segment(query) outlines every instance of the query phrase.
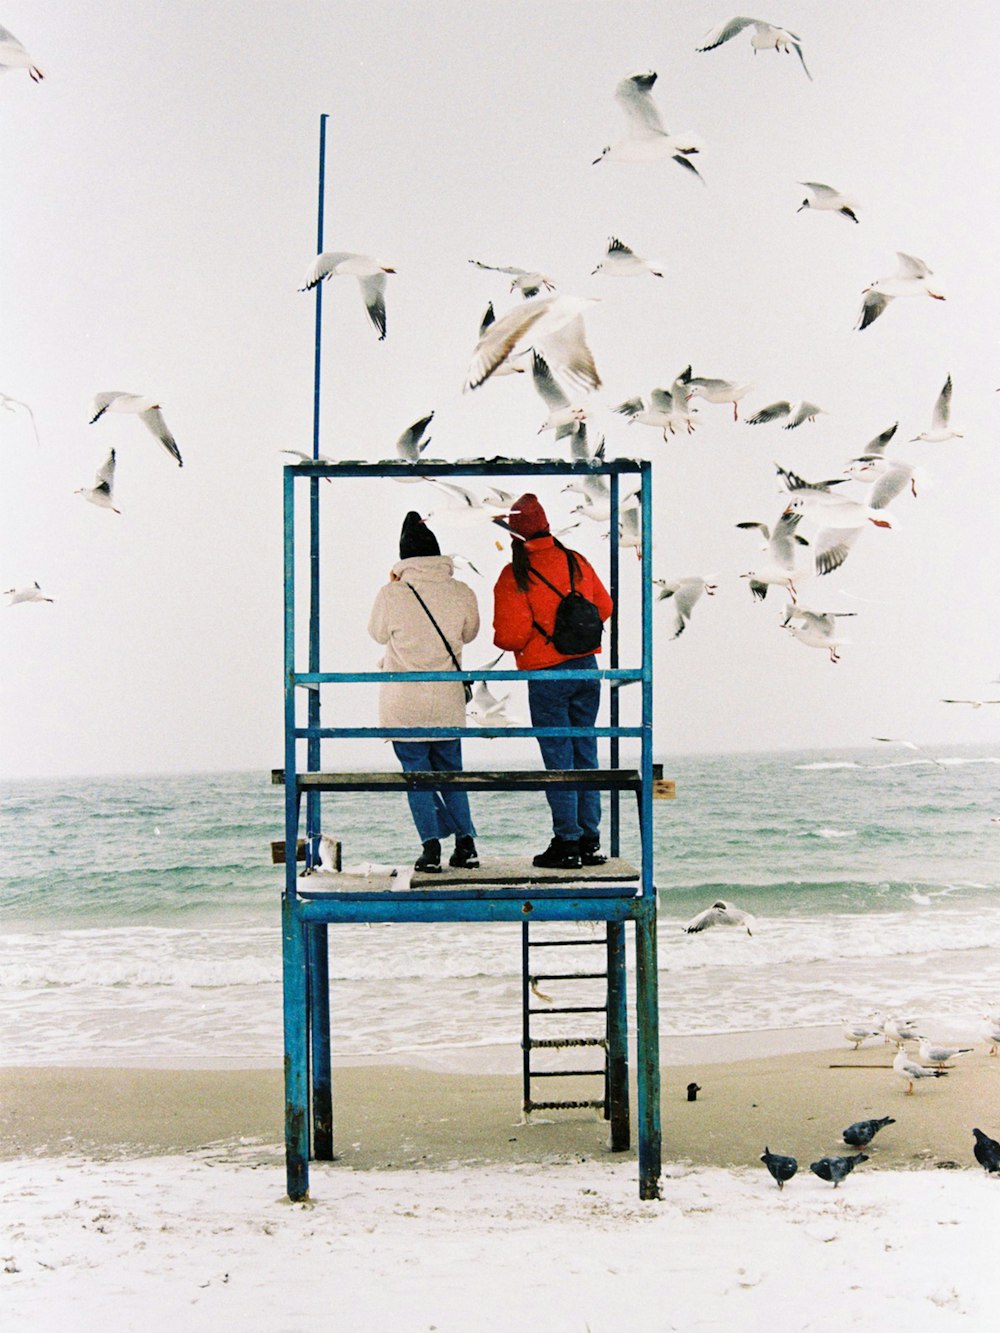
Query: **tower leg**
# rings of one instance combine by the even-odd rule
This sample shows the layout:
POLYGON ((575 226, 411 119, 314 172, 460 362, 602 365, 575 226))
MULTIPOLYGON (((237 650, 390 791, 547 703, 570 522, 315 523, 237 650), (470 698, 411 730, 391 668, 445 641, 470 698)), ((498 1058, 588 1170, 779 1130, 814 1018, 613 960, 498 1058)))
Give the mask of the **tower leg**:
POLYGON ((317 1160, 334 1161, 332 1110, 332 1088, 328 946, 328 924, 314 923, 307 926, 310 1030, 311 1051, 313 1156, 317 1160))
POLYGON ((656 933, 656 909, 654 896, 650 904, 636 920, 637 1093, 639 1177, 640 1197, 645 1200, 660 1198, 661 1148, 657 950, 656 933))
POLYGON ((286 1175, 288 1196, 293 1202, 307 1198, 309 1187, 308 1164, 309 1148, 308 1097, 308 984, 304 926, 297 914, 295 902, 285 894, 282 901, 284 1038, 286 1175))
POLYGON ((607 1014, 608 1060, 607 1073, 608 1095, 606 1113, 610 1123, 610 1147, 612 1151, 626 1151, 630 1145, 630 1120, 627 1041, 627 1004, 625 954, 625 926, 623 922, 606 921, 607 944, 608 1008, 607 1014))

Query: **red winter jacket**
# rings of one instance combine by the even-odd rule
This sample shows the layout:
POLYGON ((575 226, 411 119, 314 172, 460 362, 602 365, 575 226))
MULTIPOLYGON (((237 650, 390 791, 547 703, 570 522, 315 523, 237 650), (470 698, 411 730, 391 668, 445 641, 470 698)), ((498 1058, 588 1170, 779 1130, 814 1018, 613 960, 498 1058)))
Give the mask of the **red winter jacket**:
MULTIPOLYGON (((530 578, 528 592, 521 592, 515 581, 512 566, 508 564, 502 571, 494 588, 494 642, 497 647, 514 651, 517 670, 531 670, 556 665, 572 658, 558 652, 534 626, 533 620, 548 634, 552 633, 559 596, 538 579, 530 578)), ((551 535, 528 540, 525 544, 532 567, 565 594, 571 591, 567 555, 556 546, 551 535)), ((580 574, 574 576, 574 588, 597 606, 603 623, 611 614, 614 603, 589 561, 575 552, 580 574)))

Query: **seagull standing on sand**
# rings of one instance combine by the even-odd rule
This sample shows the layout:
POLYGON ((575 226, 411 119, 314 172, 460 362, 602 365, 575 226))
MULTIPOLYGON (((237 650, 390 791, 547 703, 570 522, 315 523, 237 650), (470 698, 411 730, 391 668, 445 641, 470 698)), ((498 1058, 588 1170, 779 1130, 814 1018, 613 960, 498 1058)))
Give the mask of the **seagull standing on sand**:
POLYGON ((922 1060, 929 1064, 941 1068, 958 1055, 971 1053, 973 1048, 960 1048, 931 1041, 925 1037, 921 1037, 918 1052, 922 1060))
POLYGON ((922 259, 897 251, 899 265, 895 273, 877 280, 864 290, 865 299, 855 328, 862 332, 884 312, 891 300, 897 297, 926 295, 938 300, 946 300, 943 294, 933 289, 928 280, 934 275, 922 259))
POLYGON ((856 223, 860 220, 856 216, 856 204, 838 191, 822 182, 798 182, 810 191, 813 197, 804 199, 798 210, 833 211, 842 215, 856 223))
POLYGON ((38 602, 54 602, 54 599, 43 594, 39 585, 36 580, 32 585, 19 588, 12 588, 5 590, 3 595, 9 599, 5 605, 10 606, 21 603, 38 602))
POLYGON ((182 459, 178 446, 163 417, 160 405, 156 399, 119 391, 97 393, 94 398, 90 424, 94 424, 107 412, 135 413, 173 459, 182 467, 182 459))
POLYGON ((752 936, 751 924, 756 920, 751 914, 724 900, 719 900, 686 923, 683 927, 684 933, 697 933, 715 926, 730 926, 741 927, 746 930, 748 936, 752 936))
POLYGON ((325 279, 342 275, 355 276, 358 280, 368 316, 378 333, 380 342, 386 338, 386 316, 385 301, 386 275, 396 273, 395 269, 370 256, 347 252, 328 251, 319 254, 307 269, 300 292, 310 290, 325 279))
POLYGON ((683 632, 691 616, 694 606, 702 595, 713 596, 717 590, 717 584, 699 576, 691 576, 674 580, 654 579, 653 583, 659 586, 660 590, 657 600, 671 599, 671 606, 674 613, 672 639, 678 638, 683 632))
POLYGON ((770 1153, 769 1149, 766 1145, 760 1159, 765 1165, 777 1184, 779 1189, 783 1189, 784 1183, 794 1177, 798 1168, 798 1163, 796 1159, 790 1156, 770 1153))
POLYGON ((942 443, 955 438, 963 438, 962 434, 952 429, 950 425, 952 390, 952 380, 949 374, 936 401, 932 414, 932 422, 931 429, 913 438, 910 442, 942 443))
POLYGON ((117 513, 122 512, 113 505, 113 489, 116 460, 116 451, 112 449, 107 459, 96 473, 94 487, 78 488, 74 493, 83 495, 85 499, 99 507, 107 508, 117 513))
POLYGON ((808 78, 813 80, 803 57, 800 38, 790 31, 767 22, 748 17, 734 17, 711 30, 705 37, 701 46, 694 48, 700 53, 714 49, 736 36, 748 26, 753 26, 755 30, 751 38, 751 45, 755 55, 758 51, 772 49, 785 53, 795 51, 808 78))
POLYGON ((647 261, 636 254, 631 248, 615 237, 610 237, 605 257, 592 271, 592 276, 601 272, 607 276, 622 277, 637 276, 644 273, 649 273, 658 278, 664 277, 662 269, 652 261, 647 261))
POLYGON ((849 1042, 856 1051, 865 1041, 880 1036, 883 1031, 882 1026, 874 1020, 853 1022, 846 1025, 843 1030, 844 1039, 849 1042))
POLYGON ((913 1095, 914 1083, 923 1079, 932 1078, 947 1077, 947 1071, 937 1068, 927 1068, 911 1058, 904 1049, 899 1049, 893 1061, 893 1069, 897 1075, 908 1082, 907 1095, 913 1095))
POLYGON ((605 159, 630 162, 650 162, 670 158, 702 180, 700 174, 688 157, 700 151, 700 144, 690 135, 672 135, 665 129, 658 109, 652 99, 651 90, 658 76, 654 71, 635 72, 619 81, 614 95, 625 113, 628 125, 628 132, 625 138, 604 148, 598 158, 593 161, 595 165, 605 159))
POLYGON ((583 389, 597 389, 601 383, 585 334, 582 312, 596 302, 591 298, 550 295, 533 298, 507 312, 488 327, 475 348, 465 384, 465 390, 478 388, 513 354, 525 346, 536 346, 542 351, 552 373, 583 389))
POLYGON ((22 68, 27 70, 32 81, 39 82, 43 79, 44 75, 22 44, 9 30, 0 25, 0 73, 13 69, 22 68))

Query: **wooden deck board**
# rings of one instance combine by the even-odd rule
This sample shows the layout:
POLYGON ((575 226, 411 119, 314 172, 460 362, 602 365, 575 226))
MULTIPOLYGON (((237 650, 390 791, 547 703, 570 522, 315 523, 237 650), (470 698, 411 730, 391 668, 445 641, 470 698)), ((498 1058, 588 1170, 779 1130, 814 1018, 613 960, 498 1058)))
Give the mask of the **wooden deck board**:
POLYGON ((312 872, 299 878, 296 889, 300 895, 367 892, 411 894, 415 891, 432 890, 451 891, 470 890, 478 895, 491 890, 536 892, 540 889, 555 888, 561 891, 577 887, 585 892, 606 891, 611 885, 629 885, 629 892, 633 892, 639 878, 639 869, 622 858, 610 858, 605 865, 568 871, 534 867, 528 857, 488 858, 477 870, 445 868, 439 874, 414 872, 408 889, 396 888, 394 876, 382 875, 367 876, 328 872, 312 872))

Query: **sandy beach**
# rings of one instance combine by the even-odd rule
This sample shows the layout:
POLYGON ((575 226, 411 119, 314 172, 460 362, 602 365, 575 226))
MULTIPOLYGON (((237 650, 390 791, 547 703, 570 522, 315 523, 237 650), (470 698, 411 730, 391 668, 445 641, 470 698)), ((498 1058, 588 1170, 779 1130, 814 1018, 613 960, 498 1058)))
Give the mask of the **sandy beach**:
POLYGON ((521 1124, 516 1076, 375 1064, 335 1069, 335 1163, 313 1163, 310 1202, 292 1206, 284 1196, 280 1073, 276 1070, 9 1068, 0 1071, 3 1184, 0 1196, 4 1293, 10 1314, 39 1330, 159 1329, 338 1330, 499 1330, 530 1322, 568 1333, 679 1329, 945 1330, 990 1328, 1000 1283, 993 1258, 1000 1189, 973 1161, 971 1126, 1000 1131, 1000 1063, 983 1046, 911 1096, 889 1066, 889 1047, 801 1049, 726 1061, 735 1048, 779 1042, 777 1033, 755 1039, 694 1039, 698 1061, 666 1063, 663 1073, 664 1175, 661 1201, 639 1202, 635 1153, 610 1154, 604 1122, 571 1112, 521 1124), (839 1131, 856 1118, 892 1115, 865 1162, 837 1190, 808 1173, 809 1161, 844 1151, 839 1131), (765 1145, 800 1159, 800 1173, 779 1192, 757 1159, 765 1145), (691 1080, 702 1088, 695 1103, 686 1101, 691 1080))

